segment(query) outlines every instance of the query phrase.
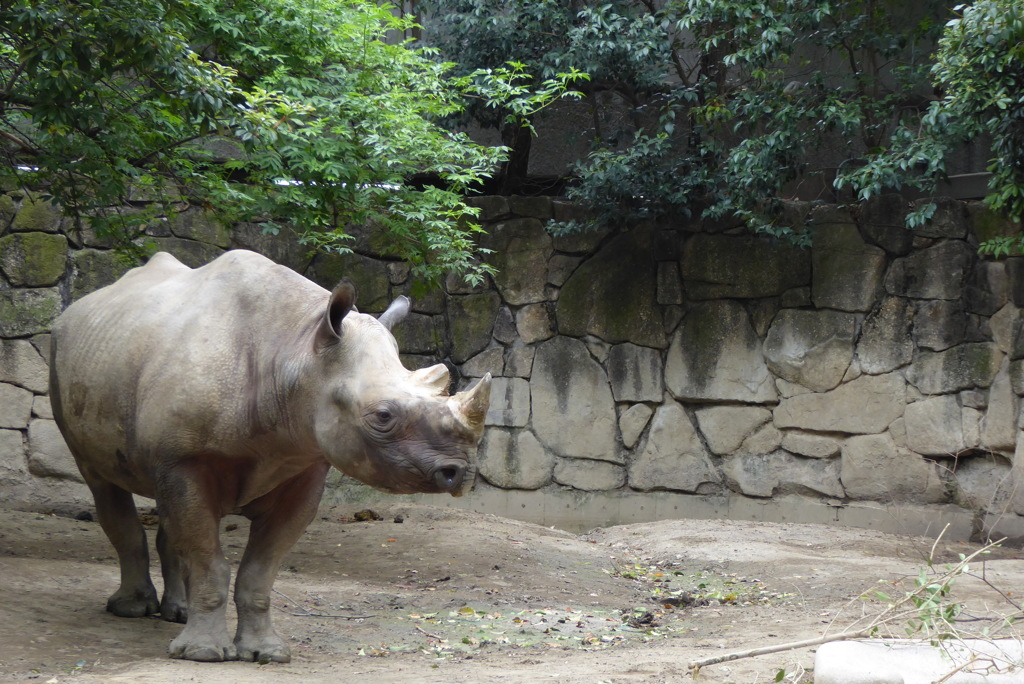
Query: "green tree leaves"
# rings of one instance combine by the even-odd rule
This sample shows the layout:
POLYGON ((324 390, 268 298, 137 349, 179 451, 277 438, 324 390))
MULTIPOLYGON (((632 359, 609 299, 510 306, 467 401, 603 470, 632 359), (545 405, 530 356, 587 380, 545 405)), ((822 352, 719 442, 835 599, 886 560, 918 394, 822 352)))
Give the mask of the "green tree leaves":
POLYGON ((144 213, 123 211, 128 199, 141 195, 214 207, 228 218, 291 224, 310 247, 338 251, 349 250, 348 227, 369 226, 377 247, 409 260, 419 275, 437 279, 452 269, 478 280, 486 270, 475 258, 473 213, 461 200, 462 193, 485 178, 504 158, 505 149, 482 146, 438 123, 463 108, 467 94, 527 112, 563 94, 566 80, 549 81, 529 90, 509 88, 509 72, 482 79, 456 78, 427 51, 396 40, 415 24, 388 6, 360 0, 13 0, 0 4, 0 131, 6 159, 0 170, 6 182, 45 188, 71 216, 91 221, 128 251, 139 251, 144 213))

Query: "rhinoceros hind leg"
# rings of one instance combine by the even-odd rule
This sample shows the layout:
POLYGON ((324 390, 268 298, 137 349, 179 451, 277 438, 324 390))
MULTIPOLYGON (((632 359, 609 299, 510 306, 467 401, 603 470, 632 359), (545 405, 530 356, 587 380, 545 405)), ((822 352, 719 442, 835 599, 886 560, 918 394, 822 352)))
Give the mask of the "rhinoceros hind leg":
POLYGON ((159 609, 156 592, 149 575, 149 555, 145 532, 139 520, 133 497, 129 492, 100 478, 87 468, 82 468, 83 476, 93 495, 97 510, 97 516, 101 526, 116 551, 119 560, 121 580, 120 587, 108 598, 106 610, 120 617, 142 617, 156 613, 159 609))
POLYGON ((240 564, 235 584, 235 600, 238 616, 238 621, 235 639, 239 659, 266 662, 289 662, 291 658, 290 647, 273 629, 270 614, 270 593, 282 559, 302 534, 315 515, 323 490, 328 464, 324 462, 314 465, 245 507, 242 512, 252 520, 248 542, 240 564))
POLYGON ((162 522, 158 529, 156 541, 157 548, 161 563, 161 570, 164 582, 164 589, 160 607, 160 615, 165 621, 181 623, 187 623, 187 595, 184 580, 184 567, 181 558, 170 548, 164 524, 162 522))

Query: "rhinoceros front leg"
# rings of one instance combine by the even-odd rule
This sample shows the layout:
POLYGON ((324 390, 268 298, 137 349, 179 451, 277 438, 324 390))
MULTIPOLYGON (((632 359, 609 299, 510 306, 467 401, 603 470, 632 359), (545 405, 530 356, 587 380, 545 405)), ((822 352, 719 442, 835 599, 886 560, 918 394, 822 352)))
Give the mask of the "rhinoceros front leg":
POLYGON ((291 658, 290 647, 273 629, 270 613, 272 587, 282 559, 299 538, 315 515, 322 493, 329 464, 321 461, 245 507, 242 512, 252 520, 248 543, 239 567, 235 585, 235 600, 238 616, 237 632, 234 640, 239 659, 264 661, 289 662, 291 658))
POLYGON ((157 503, 164 535, 162 560, 177 558, 183 571, 187 602, 187 622, 180 635, 171 642, 169 651, 170 657, 199 661, 220 661, 236 659, 236 650, 228 634, 226 624, 226 610, 230 572, 229 565, 223 554, 219 539, 220 502, 216 479, 212 473, 182 467, 176 472, 163 474, 158 484, 157 503))
POLYGON ((118 590, 108 598, 106 609, 119 617, 141 617, 156 613, 158 609, 155 589, 149 576, 149 555, 145 532, 140 522, 131 493, 98 477, 87 468, 82 468, 83 476, 93 495, 97 510, 97 516, 102 528, 114 547, 119 559, 121 581, 118 590))

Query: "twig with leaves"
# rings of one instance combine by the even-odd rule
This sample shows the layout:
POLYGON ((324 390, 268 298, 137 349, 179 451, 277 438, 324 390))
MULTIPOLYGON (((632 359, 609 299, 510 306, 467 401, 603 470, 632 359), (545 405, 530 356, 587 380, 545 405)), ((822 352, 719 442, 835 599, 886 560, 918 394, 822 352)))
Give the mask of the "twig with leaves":
MULTIPOLYGON (((964 610, 961 603, 948 600, 954 583, 961 575, 978 576, 970 574, 970 563, 997 548, 1004 539, 985 545, 969 555, 960 554, 960 561, 954 565, 947 565, 944 571, 936 576, 930 576, 927 569, 922 569, 915 581, 915 587, 901 596, 894 597, 879 591, 865 593, 864 598, 869 594, 888 603, 881 613, 870 618, 864 627, 855 627, 857 623, 843 631, 811 639, 744 650, 691 661, 687 666, 695 678, 702 667, 756 656, 816 646, 831 642, 879 637, 884 632, 891 637, 893 624, 904 625, 907 636, 926 638, 937 647, 947 640, 958 640, 969 637, 958 627, 957 618, 964 610)), ((994 619, 995 629, 987 626, 981 631, 982 638, 990 638, 1003 627, 1007 626, 1022 613, 1018 604, 1008 600, 1016 609, 1015 614, 994 619)), ((928 569, 934 570, 935 551, 945 529, 933 544, 928 561, 928 569)), ((972 657, 970 662, 962 664, 956 671, 962 671, 976 662, 972 657)), ((985 578, 978 578, 990 586, 985 578)), ((999 594, 1005 597, 1005 593, 997 590, 999 594)), ((988 662, 992 658, 982 658, 988 662)))

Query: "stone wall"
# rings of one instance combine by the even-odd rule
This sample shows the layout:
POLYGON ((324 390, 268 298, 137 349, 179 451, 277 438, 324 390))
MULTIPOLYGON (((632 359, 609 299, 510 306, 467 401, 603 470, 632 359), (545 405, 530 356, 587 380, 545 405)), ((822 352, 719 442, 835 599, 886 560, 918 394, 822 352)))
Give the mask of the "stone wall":
MULTIPOLYGON (((446 361, 461 387, 490 371, 495 378, 480 462, 481 491, 597 492, 627 498, 665 491, 680 498, 737 497, 757 501, 810 500, 837 507, 868 501, 904 505, 957 505, 977 513, 978 527, 998 522, 1019 528, 1024 517, 1024 461, 1020 409, 1024 386, 1024 337, 1020 323, 1024 297, 1024 259, 981 259, 977 239, 1014 230, 978 205, 943 200, 931 224, 912 232, 902 226, 908 203, 893 194, 855 208, 795 203, 788 208, 791 222, 812 231, 813 247, 804 249, 747 235, 733 226, 696 221, 644 226, 621 232, 553 237, 544 230, 547 219, 571 217, 575 208, 549 198, 477 198, 497 274, 486 287, 472 288, 451 278, 442 293, 412 281, 406 264, 373 257, 372 239, 357 240, 357 255, 311 258, 289 236, 269 237, 254 223, 226 229, 194 210, 149 224, 148 240, 196 267, 232 246, 256 249, 330 288, 343 274, 357 283, 360 310, 378 312, 397 294, 413 294, 413 312, 396 332, 408 367, 446 361)), ((16 192, 0 197, 0 495, 6 502, 51 507, 89 501, 53 422, 46 398, 47 329, 52 318, 74 299, 116 278, 128 267, 96 236, 77 233, 47 205, 16 192)))

